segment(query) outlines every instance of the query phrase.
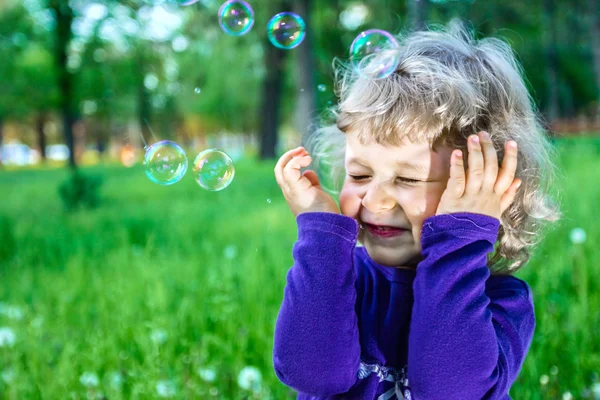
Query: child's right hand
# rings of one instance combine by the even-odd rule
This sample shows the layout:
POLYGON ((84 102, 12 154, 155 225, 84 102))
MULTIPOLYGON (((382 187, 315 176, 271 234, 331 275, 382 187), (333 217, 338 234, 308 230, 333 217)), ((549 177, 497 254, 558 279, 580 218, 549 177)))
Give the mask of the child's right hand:
POLYGON ((339 208, 332 197, 321 188, 317 175, 314 171, 308 170, 301 174, 300 169, 311 164, 311 158, 307 151, 302 147, 298 147, 283 154, 277 163, 274 170, 276 179, 293 214, 297 216, 302 213, 309 212, 328 212, 340 214, 339 208))

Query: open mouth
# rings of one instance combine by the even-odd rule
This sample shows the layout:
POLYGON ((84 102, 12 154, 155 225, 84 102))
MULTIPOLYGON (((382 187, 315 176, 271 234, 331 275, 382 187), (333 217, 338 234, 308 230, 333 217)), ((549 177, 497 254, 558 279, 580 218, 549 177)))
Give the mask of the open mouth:
POLYGON ((399 236, 409 231, 406 230, 392 227, 372 225, 370 224, 364 223, 368 231, 372 234, 376 236, 383 237, 388 237, 399 236))

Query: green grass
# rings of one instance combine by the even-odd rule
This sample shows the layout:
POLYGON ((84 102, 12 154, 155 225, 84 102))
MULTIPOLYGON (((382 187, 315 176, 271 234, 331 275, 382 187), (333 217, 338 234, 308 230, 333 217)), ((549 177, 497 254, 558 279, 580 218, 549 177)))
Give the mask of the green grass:
MULTIPOLYGON (((271 362, 274 326, 285 286, 286 274, 293 262, 291 250, 296 238, 296 224, 272 175, 275 161, 262 163, 238 161, 234 183, 222 192, 204 192, 188 174, 180 183, 166 188, 150 183, 140 167, 129 169, 114 165, 84 168, 85 172, 103 176, 102 203, 99 209, 65 213, 56 189, 69 175, 64 169, 0 171, 0 308, 0 328, 8 326, 16 335, 14 346, 0 346, 0 399, 75 398, 137 399, 158 398, 157 385, 167 381, 176 398, 267 399, 293 399, 296 394, 278 381, 271 362), (262 389, 255 395, 237 385, 238 373, 246 366, 257 367, 262 374, 262 389), (207 383, 198 373, 199 368, 214 368, 217 379, 207 383), (98 386, 84 387, 85 373, 93 373, 99 379, 98 386)), ((543 241, 526 267, 518 275, 533 287, 537 319, 536 335, 522 371, 510 394, 515 399, 558 399, 568 390, 578 399, 600 372, 600 289, 595 279, 600 257, 593 244, 600 243, 600 230, 595 222, 600 193, 599 148, 580 141, 558 141, 565 178, 559 181, 564 220, 543 241), (570 243, 569 232, 578 226, 586 230, 587 242, 577 245, 570 243), (542 374, 550 377, 547 385, 539 385, 542 374)))

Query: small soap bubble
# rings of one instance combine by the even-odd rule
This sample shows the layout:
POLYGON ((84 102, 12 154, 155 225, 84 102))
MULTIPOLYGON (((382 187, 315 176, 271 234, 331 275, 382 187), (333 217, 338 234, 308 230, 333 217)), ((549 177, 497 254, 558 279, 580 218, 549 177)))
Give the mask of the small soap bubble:
POLYGON ((325 92, 327 89, 326 85, 322 84, 318 85, 318 90, 321 92, 325 92))
POLYGON ((398 42, 393 35, 388 32, 377 29, 371 29, 361 33, 356 37, 351 46, 350 53, 351 60, 354 67, 357 72, 366 77, 374 79, 382 79, 392 74, 396 69, 400 61, 398 49, 400 47, 398 42))
POLYGON ((164 140, 153 144, 146 149, 144 160, 144 165, 146 174, 151 181, 158 184, 167 186, 178 182, 186 173, 188 166, 188 160, 184 150, 178 145, 172 141, 164 140))
POLYGON ((270 203, 272 202, 270 198, 266 198, 268 199, 266 200, 268 204, 272 204, 270 203))
POLYGON ((224 189, 230 185, 233 180, 235 173, 235 169, 233 161, 225 152, 215 149, 207 149, 198 154, 193 163, 193 169, 194 177, 198 184, 203 188, 210 191, 219 191, 224 189))
POLYGON ((194 91, 196 94, 200 94, 201 93, 201 89, 198 87, 197 86, 194 90, 194 91))
POLYGON ((290 12, 282 12, 272 17, 267 26, 267 34, 270 41, 276 47, 287 50, 294 48, 301 44, 306 34, 306 26, 304 20, 297 14, 290 12))
POLYGON ((223 31, 229 35, 238 36, 244 35, 250 31, 254 24, 254 12, 251 6, 247 2, 240 0, 229 0, 222 4, 219 10, 219 23, 223 31))

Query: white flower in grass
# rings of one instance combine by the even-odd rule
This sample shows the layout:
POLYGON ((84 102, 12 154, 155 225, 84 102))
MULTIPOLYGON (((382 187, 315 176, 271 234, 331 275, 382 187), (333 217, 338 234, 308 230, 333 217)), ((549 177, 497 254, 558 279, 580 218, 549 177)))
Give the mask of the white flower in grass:
POLYGON ((161 329, 157 329, 152 332, 150 336, 152 341, 156 344, 162 345, 163 344, 167 341, 168 336, 167 332, 161 329))
POLYGON ((0 375, 2 379, 6 384, 10 384, 14 379, 15 375, 15 371, 12 369, 6 369, 0 375))
POLYGON ((215 369, 211 368, 198 368, 197 372, 201 379, 207 382, 212 382, 214 381, 216 377, 216 373, 215 369))
POLYGON ((231 260, 235 258, 237 254, 237 247, 234 245, 229 245, 225 247, 224 252, 224 257, 227 259, 231 260))
POLYGON ((592 394, 593 392, 594 398, 596 400, 600 400, 600 383, 594 383, 592 387, 591 388, 592 394))
POLYGON ((240 372, 238 376, 238 385, 242 388, 248 390, 257 391, 260 389, 262 377, 260 372, 257 368, 250 366, 245 366, 240 372))
POLYGON ((14 344, 16 340, 16 336, 14 332, 11 328, 7 327, 0 327, 0 347, 12 347, 14 344))
POLYGON ((4 315, 10 319, 19 320, 23 319, 23 313, 22 309, 16 306, 12 306, 4 304, 5 303, 0 303, 0 315, 4 315))
POLYGON ((159 397, 165 398, 169 398, 175 396, 176 392, 175 386, 172 382, 167 380, 165 380, 157 382, 156 387, 156 391, 159 397))
POLYGON ((81 376, 79 380, 82 385, 88 387, 97 387, 99 383, 99 380, 96 374, 91 372, 86 372, 81 375, 81 376))
POLYGON ((570 235, 570 239, 573 244, 580 244, 585 242, 586 240, 586 232, 581 228, 575 228, 571 230, 570 235))
POLYGON ((110 384, 113 388, 117 389, 121 387, 123 380, 123 378, 120 372, 113 372, 110 376, 110 384))

